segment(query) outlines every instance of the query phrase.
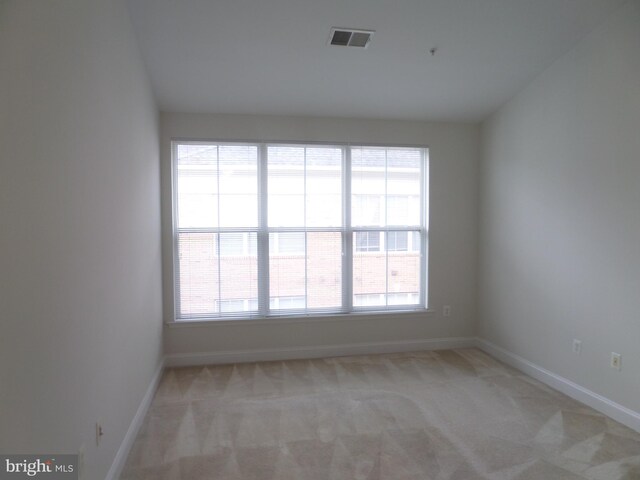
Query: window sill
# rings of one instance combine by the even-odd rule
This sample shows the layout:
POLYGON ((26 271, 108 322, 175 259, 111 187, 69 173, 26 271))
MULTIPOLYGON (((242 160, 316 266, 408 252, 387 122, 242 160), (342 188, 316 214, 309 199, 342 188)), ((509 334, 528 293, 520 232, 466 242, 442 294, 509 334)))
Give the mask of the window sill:
POLYGON ((229 318, 176 321, 165 322, 165 325, 170 328, 184 328, 218 326, 243 325, 299 324, 310 323, 355 321, 368 321, 374 319, 380 319, 391 318, 400 316, 403 317, 420 316, 429 317, 437 312, 433 309, 428 308, 426 309, 396 310, 388 311, 360 311, 349 313, 327 314, 306 314, 284 315, 265 317, 247 317, 229 318))

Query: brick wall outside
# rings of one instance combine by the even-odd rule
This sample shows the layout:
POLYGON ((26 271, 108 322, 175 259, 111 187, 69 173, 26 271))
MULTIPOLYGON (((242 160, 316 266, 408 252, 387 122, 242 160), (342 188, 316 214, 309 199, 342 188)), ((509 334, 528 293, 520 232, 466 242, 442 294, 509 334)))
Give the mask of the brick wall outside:
MULTIPOLYGON (((181 257, 179 261, 181 289, 181 310, 184 315, 195 314, 217 313, 217 301, 258 299, 258 279, 257 256, 243 255, 217 257, 216 252, 215 233, 192 233, 181 235, 181 257)), ((342 247, 341 234, 336 232, 314 232, 307 235, 307 257, 303 253, 296 255, 271 255, 270 260, 270 297, 296 297, 305 295, 305 274, 306 282, 307 308, 339 307, 342 303, 342 247)), ((420 258, 419 252, 389 252, 387 257, 387 252, 355 252, 353 258, 353 294, 384 294, 388 288, 389 293, 400 292, 419 292, 420 258)))

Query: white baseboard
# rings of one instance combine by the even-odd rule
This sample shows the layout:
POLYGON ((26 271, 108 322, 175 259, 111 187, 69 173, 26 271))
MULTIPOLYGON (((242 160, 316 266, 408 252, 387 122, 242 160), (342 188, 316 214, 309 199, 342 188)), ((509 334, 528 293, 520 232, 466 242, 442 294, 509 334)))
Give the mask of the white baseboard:
POLYGON ((640 413, 623 406, 601 395, 587 389, 569 380, 543 368, 519 356, 483 339, 476 338, 476 346, 492 356, 578 401, 608 416, 634 430, 640 432, 640 413))
POLYGON ((165 356, 165 365, 169 367, 250 362, 331 357, 370 354, 376 354, 428 350, 434 350, 458 348, 467 348, 475 346, 475 339, 468 337, 456 337, 434 339, 359 343, 351 344, 329 345, 264 349, 240 350, 233 350, 217 352, 211 352, 172 354, 165 356))
POLYGON ((118 480, 121 474, 130 451, 132 447, 145 416, 150 406, 161 379, 165 364, 164 358, 158 366, 137 410, 124 437, 108 472, 105 480, 118 480))

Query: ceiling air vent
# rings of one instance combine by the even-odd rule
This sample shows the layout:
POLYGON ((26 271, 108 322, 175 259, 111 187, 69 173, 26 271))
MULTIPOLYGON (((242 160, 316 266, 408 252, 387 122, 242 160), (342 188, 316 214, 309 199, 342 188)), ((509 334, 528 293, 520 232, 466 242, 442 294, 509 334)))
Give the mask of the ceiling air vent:
POLYGON ((374 33, 372 30, 362 30, 332 27, 329 41, 329 45, 365 48, 369 45, 371 38, 374 33))

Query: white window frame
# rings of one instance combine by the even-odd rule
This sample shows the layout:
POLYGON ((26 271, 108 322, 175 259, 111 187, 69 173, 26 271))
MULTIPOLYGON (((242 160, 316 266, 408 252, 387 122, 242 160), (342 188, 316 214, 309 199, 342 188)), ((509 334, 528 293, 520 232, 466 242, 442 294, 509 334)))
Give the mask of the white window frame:
MULTIPOLYGON (((270 318, 279 316, 342 315, 365 311, 372 314, 407 311, 428 311, 429 181, 429 148, 423 145, 359 144, 334 142, 228 141, 171 139, 173 266, 174 306, 174 323, 228 320, 247 318, 270 318), (179 318, 179 275, 178 235, 180 231, 177 225, 177 145, 249 145, 258 147, 258 228, 215 228, 216 233, 245 233, 243 240, 243 252, 247 251, 249 233, 257 233, 258 279, 258 310, 216 317, 208 316, 179 318), (318 309, 291 312, 270 308, 269 277, 269 234, 281 232, 299 232, 300 228, 269 227, 267 223, 267 180, 267 146, 317 146, 338 147, 343 150, 342 178, 343 190, 343 223, 341 227, 306 228, 306 232, 321 231, 334 231, 342 233, 342 308, 318 309), (351 148, 396 148, 419 149, 422 154, 420 180, 420 226, 391 226, 355 227, 351 225, 351 148), (385 232, 408 231, 408 253, 417 251, 420 255, 419 301, 417 305, 380 305, 369 307, 357 307, 353 305, 353 255, 355 251, 353 241, 355 232, 380 231, 380 251, 385 251, 385 232), (412 246, 412 234, 418 230, 421 240, 419 250, 412 246)), ((244 299, 247 305, 254 303, 244 299)), ((195 230, 186 227, 184 231, 195 230)))

